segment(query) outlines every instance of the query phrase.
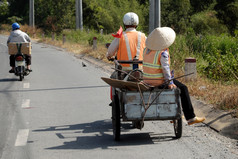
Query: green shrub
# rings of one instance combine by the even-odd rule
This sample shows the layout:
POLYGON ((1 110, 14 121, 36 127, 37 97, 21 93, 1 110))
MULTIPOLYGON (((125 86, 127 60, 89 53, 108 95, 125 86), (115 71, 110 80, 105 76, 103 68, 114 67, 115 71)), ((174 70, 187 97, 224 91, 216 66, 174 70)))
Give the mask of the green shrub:
POLYGON ((92 30, 84 29, 83 31, 79 30, 73 31, 66 31, 62 32, 66 35, 68 41, 84 44, 87 44, 92 45, 93 38, 95 37, 97 38, 97 42, 102 44, 109 43, 113 40, 113 37, 110 35, 106 35, 98 33, 94 30, 92 30))
POLYGON ((174 43, 173 44, 169 49, 171 60, 171 62, 172 68, 176 68, 177 70, 182 71, 184 64, 185 57, 186 58, 192 56, 192 52, 189 51, 189 48, 187 44, 186 46, 186 40, 185 36, 181 35, 177 35, 177 36, 174 43))
POLYGON ((209 36, 210 35, 206 36, 197 38, 193 41, 193 49, 196 54, 202 56, 203 60, 205 60, 206 65, 203 65, 199 66, 201 73, 205 74, 208 77, 215 80, 232 81, 237 80, 238 74, 237 75, 238 69, 238 42, 237 38, 225 35, 217 36, 213 36, 215 35, 209 36))
POLYGON ((227 29, 225 25, 221 24, 216 16, 216 12, 214 11, 207 10, 207 11, 200 12, 195 14, 192 16, 191 17, 191 25, 194 30, 196 34, 208 34, 219 35, 219 34, 227 32, 227 29))
POLYGON ((21 23, 23 19, 19 17, 15 16, 11 16, 13 17, 10 17, 7 19, 10 24, 14 23, 15 22, 21 23))
POLYGON ((234 37, 223 34, 218 36, 212 35, 196 35, 194 31, 190 27, 186 35, 177 35, 176 39, 174 43, 170 48, 171 62, 172 67, 182 71, 184 64, 184 59, 188 57, 195 57, 197 60, 197 67, 198 73, 202 74, 213 80, 228 81, 234 81, 238 82, 238 38, 234 37))

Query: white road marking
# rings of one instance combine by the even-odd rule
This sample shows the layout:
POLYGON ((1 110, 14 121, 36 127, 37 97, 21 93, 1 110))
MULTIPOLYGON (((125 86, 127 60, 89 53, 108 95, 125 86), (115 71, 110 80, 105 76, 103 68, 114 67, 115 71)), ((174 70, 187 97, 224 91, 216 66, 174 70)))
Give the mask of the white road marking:
POLYGON ((15 142, 15 146, 25 146, 26 145, 29 133, 29 129, 20 129, 18 132, 17 137, 15 142))
POLYGON ((22 108, 29 108, 30 106, 30 99, 26 99, 22 101, 22 108))
POLYGON ((23 86, 23 88, 30 88, 30 83, 24 83, 23 86))

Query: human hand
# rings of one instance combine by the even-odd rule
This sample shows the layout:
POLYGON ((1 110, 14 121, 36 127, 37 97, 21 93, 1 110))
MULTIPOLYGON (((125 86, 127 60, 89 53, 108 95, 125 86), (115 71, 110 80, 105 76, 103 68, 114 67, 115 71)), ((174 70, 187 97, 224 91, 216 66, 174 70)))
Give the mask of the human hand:
POLYGON ((107 56, 109 57, 106 58, 110 61, 113 61, 114 59, 114 57, 107 56))
POLYGON ((172 84, 168 85, 169 90, 170 89, 174 89, 178 87, 174 84, 172 84))

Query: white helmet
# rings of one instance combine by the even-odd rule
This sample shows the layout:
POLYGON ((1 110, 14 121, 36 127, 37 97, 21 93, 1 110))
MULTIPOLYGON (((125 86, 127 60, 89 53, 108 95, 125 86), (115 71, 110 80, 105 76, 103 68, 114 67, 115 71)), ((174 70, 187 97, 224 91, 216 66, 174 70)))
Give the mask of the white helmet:
POLYGON ((132 12, 129 12, 125 14, 123 18, 123 21, 124 25, 136 25, 136 27, 139 23, 139 20, 138 15, 132 12))

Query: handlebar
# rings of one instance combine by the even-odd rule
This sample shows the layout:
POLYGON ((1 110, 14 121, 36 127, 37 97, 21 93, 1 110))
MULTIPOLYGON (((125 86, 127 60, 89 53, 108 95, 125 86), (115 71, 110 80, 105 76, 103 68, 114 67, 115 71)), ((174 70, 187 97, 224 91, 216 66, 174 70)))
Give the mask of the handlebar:
POLYGON ((134 60, 117 60, 118 63, 125 64, 142 64, 143 62, 144 61, 134 60))
POLYGON ((108 59, 110 61, 115 61, 113 62, 119 65, 120 64, 142 64, 143 62, 144 61, 134 60, 118 60, 114 58, 108 59))
POLYGON ((107 60, 112 61, 115 63, 115 68, 119 70, 122 70, 122 65, 120 64, 131 64, 132 66, 131 70, 132 68, 132 70, 137 69, 140 67, 137 65, 142 64, 143 64, 143 61, 139 61, 138 59, 130 60, 118 60, 115 58, 111 58, 107 60))

